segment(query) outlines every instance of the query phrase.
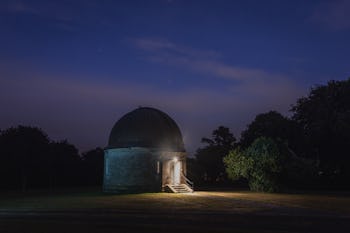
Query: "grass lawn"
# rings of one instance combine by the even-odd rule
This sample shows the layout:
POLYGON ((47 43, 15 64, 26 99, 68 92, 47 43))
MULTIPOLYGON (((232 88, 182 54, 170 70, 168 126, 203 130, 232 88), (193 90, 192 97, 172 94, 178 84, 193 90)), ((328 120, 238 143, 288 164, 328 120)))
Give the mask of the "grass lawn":
POLYGON ((0 194, 0 232, 119 232, 171 232, 183 231, 188 232, 350 232, 350 197, 337 195, 293 194, 278 194, 256 193, 244 191, 230 192, 197 192, 190 194, 153 193, 118 195, 107 195, 97 191, 62 193, 58 194, 38 193, 25 196, 21 194, 0 194))

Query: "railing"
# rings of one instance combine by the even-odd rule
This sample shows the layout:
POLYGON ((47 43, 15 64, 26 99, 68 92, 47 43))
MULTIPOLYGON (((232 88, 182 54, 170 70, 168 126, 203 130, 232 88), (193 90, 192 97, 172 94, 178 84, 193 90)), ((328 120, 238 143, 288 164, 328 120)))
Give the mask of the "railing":
POLYGON ((193 192, 194 190, 194 182, 190 181, 182 172, 181 174, 184 179, 186 183, 192 190, 193 192))

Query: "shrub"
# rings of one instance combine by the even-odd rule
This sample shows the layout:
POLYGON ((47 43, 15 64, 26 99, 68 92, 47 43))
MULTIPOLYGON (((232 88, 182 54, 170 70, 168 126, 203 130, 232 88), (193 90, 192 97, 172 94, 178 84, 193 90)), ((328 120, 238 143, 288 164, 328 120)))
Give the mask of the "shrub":
POLYGON ((242 151, 239 148, 231 151, 224 159, 224 163, 226 166, 226 170, 230 179, 236 180, 243 177, 248 180, 250 189, 254 191, 273 192, 278 191, 280 187, 278 178, 282 170, 281 156, 277 145, 272 139, 261 137, 253 142, 246 150, 242 151))

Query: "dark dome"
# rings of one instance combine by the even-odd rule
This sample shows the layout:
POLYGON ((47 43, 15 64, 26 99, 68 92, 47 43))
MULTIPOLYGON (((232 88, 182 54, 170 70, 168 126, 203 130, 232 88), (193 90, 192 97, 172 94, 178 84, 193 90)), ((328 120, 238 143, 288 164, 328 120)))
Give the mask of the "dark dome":
POLYGON ((146 107, 141 107, 128 113, 119 119, 112 129, 109 139, 108 148, 144 147, 155 148, 163 148, 164 150, 180 152, 185 151, 181 133, 179 128, 174 120, 165 113, 157 109, 146 107))

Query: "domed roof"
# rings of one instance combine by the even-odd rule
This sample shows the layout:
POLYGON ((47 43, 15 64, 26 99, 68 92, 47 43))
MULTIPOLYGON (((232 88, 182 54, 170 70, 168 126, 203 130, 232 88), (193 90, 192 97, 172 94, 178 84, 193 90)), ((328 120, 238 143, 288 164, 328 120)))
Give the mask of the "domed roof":
POLYGON ((179 128, 174 120, 165 113, 157 109, 146 107, 141 107, 128 113, 118 120, 112 129, 109 139, 108 148, 144 147, 155 148, 162 148, 168 151, 176 151, 178 152, 185 151, 181 133, 179 128))

